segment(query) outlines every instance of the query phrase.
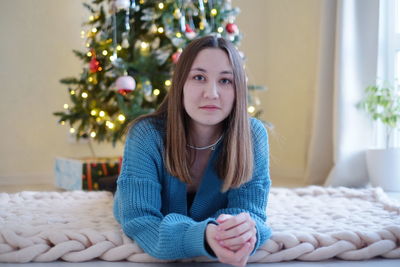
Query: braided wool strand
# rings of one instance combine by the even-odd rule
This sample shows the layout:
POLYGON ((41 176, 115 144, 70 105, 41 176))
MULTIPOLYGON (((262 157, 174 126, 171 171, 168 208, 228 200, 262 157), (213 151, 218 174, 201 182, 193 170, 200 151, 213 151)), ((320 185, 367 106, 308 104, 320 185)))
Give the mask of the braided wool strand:
MULTIPOLYGON (((268 207, 268 225, 273 229, 273 235, 255 254, 251 256, 249 262, 277 262, 294 260, 309 261, 319 261, 334 258, 346 260, 364 260, 379 256, 386 258, 400 258, 400 203, 390 200, 381 188, 357 189, 310 186, 296 189, 271 188, 268 207)), ((75 191, 71 192, 23 192, 14 194, 0 193, 0 262, 48 262, 60 260, 71 262, 81 262, 97 259, 106 261, 165 262, 154 258, 147 254, 131 239, 124 235, 112 214, 113 196, 107 192, 92 192, 75 191)), ((200 257, 183 261, 194 261, 207 262, 211 259, 200 257)))

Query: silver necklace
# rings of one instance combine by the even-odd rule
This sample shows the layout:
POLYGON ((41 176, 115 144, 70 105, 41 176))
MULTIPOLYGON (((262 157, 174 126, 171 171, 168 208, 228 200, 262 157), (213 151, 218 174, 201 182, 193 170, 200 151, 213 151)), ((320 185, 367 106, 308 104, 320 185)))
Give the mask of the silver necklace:
POLYGON ((215 150, 216 145, 220 142, 223 136, 222 134, 215 143, 207 146, 202 147, 198 147, 187 144, 188 147, 192 149, 199 150, 204 150, 208 149, 215 150))

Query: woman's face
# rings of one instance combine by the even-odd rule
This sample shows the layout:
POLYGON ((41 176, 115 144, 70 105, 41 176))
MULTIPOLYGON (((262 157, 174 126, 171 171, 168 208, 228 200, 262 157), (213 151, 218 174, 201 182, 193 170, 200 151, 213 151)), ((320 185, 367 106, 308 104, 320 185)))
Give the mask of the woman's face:
POLYGON ((192 120, 191 123, 196 124, 197 127, 204 127, 215 126, 222 122, 231 112, 235 98, 234 80, 233 71, 228 56, 223 50, 216 48, 208 48, 199 52, 192 65, 183 89, 183 100, 185 110, 192 120))

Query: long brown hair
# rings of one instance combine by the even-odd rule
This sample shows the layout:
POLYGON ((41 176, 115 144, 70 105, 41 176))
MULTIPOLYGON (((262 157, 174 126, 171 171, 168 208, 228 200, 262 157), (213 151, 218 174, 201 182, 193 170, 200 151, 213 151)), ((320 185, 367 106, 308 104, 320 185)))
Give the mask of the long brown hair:
POLYGON ((230 42, 221 37, 211 36, 207 36, 192 41, 184 50, 180 56, 173 75, 171 87, 167 95, 159 107, 154 113, 140 117, 139 120, 149 117, 166 117, 165 153, 164 158, 166 168, 169 173, 186 183, 191 183, 192 181, 190 174, 191 159, 190 154, 187 148, 188 127, 190 118, 184 109, 183 100, 183 89, 192 65, 199 52, 204 49, 209 48, 215 48, 222 49, 228 56, 233 70, 235 93, 235 99, 231 114, 224 120, 224 136, 223 147, 216 164, 218 175, 224 180, 222 191, 224 192, 231 188, 238 187, 251 179, 253 168, 253 154, 252 139, 247 111, 247 86, 245 73, 242 60, 235 46, 230 42))

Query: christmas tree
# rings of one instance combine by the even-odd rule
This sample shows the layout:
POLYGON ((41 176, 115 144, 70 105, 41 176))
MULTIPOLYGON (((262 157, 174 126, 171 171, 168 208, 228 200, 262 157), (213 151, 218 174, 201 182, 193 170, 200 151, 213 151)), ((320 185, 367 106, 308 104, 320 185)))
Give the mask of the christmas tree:
MULTIPOLYGON (((59 119, 60 124, 69 124, 71 133, 78 138, 91 138, 99 142, 105 141, 115 143, 120 140, 128 123, 140 115, 154 111, 166 95, 171 84, 172 72, 182 50, 192 39, 211 34, 217 34, 230 40, 237 46, 243 37, 234 21, 240 9, 232 7, 231 0, 167 0, 163 1, 145 0, 94 0, 89 4, 84 4, 91 14, 88 21, 84 23, 85 30, 81 31, 81 37, 86 40, 86 47, 84 51, 74 51, 75 55, 79 57, 84 63, 84 68, 79 78, 65 78, 60 82, 67 85, 71 101, 71 105, 65 104, 63 111, 54 113, 59 119)), ((249 113, 257 117, 261 112, 252 105, 254 99, 250 98, 249 113)))

